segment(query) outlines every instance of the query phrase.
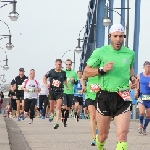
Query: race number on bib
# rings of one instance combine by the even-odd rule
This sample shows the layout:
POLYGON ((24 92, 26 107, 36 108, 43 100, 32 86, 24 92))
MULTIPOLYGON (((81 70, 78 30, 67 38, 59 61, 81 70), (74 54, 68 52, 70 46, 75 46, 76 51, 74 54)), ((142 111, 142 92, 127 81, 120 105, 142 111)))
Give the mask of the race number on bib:
POLYGON ((28 91, 29 92, 33 92, 36 91, 32 88, 29 88, 28 91))
POLYGON ((55 87, 60 87, 61 82, 57 80, 55 80, 53 79, 52 85, 55 87))
POLYGON ((100 85, 98 84, 91 84, 90 87, 90 92, 98 92, 100 89, 100 85))
POLYGON ((82 90, 76 90, 77 95, 78 94, 82 94, 82 90))
POLYGON ((120 91, 118 92, 119 96, 121 96, 124 100, 125 101, 131 101, 130 92, 131 91, 120 91))
POLYGON ((150 100, 150 95, 142 95, 142 100, 150 100))
POLYGON ((21 85, 18 85, 18 90, 22 90, 21 85))
POLYGON ((12 99, 16 99, 16 96, 12 96, 12 99))

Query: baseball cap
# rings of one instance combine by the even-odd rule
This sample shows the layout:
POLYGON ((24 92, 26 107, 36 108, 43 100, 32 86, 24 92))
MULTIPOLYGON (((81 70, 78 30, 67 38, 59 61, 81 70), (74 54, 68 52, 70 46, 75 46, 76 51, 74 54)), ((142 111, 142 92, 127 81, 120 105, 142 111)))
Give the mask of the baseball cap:
POLYGON ((150 62, 149 61, 145 61, 143 65, 143 66, 148 65, 150 65, 150 62))
POLYGON ((20 68, 19 71, 23 71, 24 73, 24 68, 20 68))
POLYGON ((120 24, 113 24, 109 30, 109 34, 111 34, 118 31, 119 32, 120 32, 124 33, 125 31, 124 32, 124 27, 120 24))

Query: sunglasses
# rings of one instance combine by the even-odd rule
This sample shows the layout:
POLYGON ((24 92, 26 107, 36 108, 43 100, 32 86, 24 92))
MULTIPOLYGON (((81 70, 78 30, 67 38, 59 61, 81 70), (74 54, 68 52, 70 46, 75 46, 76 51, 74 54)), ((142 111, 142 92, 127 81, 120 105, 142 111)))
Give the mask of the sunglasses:
POLYGON ((65 65, 71 66, 71 64, 67 64, 65 65))

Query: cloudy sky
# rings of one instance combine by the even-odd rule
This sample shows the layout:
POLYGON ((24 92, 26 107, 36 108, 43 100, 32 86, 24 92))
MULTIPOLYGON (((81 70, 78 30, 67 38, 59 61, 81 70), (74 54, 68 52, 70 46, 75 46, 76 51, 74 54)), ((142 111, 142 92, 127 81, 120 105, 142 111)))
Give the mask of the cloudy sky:
MULTIPOLYGON (((7 53, 9 61, 8 64, 10 68, 8 71, 4 71, 0 67, 0 74, 5 74, 6 76, 7 83, 11 81, 18 74, 18 70, 20 67, 24 67, 27 75, 29 74, 29 70, 33 68, 36 70, 36 79, 40 80, 45 73, 54 67, 54 62, 56 58, 61 58, 65 51, 72 50, 66 53, 62 60, 64 60, 68 58, 73 59, 73 51, 77 45, 77 40, 79 32, 85 24, 87 17, 87 13, 89 0, 18 0, 17 5, 17 11, 20 16, 17 22, 13 22, 7 17, 9 12, 12 10, 12 5, 5 6, 5 7, 0 9, 0 19, 6 22, 9 26, 11 31, 12 37, 12 42, 14 46, 13 50, 10 51, 6 50, 5 46, 9 39, 4 39, 0 41, 0 47, 4 48, 7 53)), ((150 6, 150 0, 145 0, 141 2, 141 27, 139 49, 139 71, 142 71, 142 67, 143 61, 148 60, 150 56, 145 54, 149 52, 148 48, 150 31, 149 28, 150 21, 145 14, 149 14, 149 9, 146 9, 146 7, 150 6)), ((130 31, 129 46, 132 50, 133 44, 134 18, 134 4, 135 0, 131 0, 130 3, 130 31)), ((8 34, 8 30, 6 25, 0 22, 1 35, 8 34)), ((79 66, 80 54, 76 54, 76 71, 79 66)), ((114 23, 118 23, 120 22, 118 14, 114 13, 114 23)), ((5 54, 3 50, 1 50, 0 60, 5 59, 5 54)), ((115 4, 114 7, 120 7, 120 0, 115 0, 115 4)), ((1 62, 2 66, 6 62, 1 62)), ((83 35, 84 31, 80 34, 83 35)), ((2 1, 0 4, 3 5, 2 1)))

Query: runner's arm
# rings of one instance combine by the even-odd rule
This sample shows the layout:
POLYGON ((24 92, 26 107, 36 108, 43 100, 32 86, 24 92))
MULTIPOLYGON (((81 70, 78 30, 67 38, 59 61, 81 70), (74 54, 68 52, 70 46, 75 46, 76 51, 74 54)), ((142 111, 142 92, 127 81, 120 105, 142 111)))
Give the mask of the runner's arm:
POLYGON ((83 87, 85 87, 85 81, 86 79, 84 75, 83 75, 80 81, 81 81, 82 88, 83 87))
POLYGON ((64 84, 66 87, 67 89, 68 87, 67 81, 66 72, 64 72, 65 76, 64 74, 64 84))
POLYGON ((68 88, 67 79, 66 81, 65 79, 64 84, 66 87, 67 88, 68 88))
POLYGON ((38 90, 38 93, 40 93, 41 89, 40 83, 38 81, 38 88, 37 86, 38 90))
POLYGON ((88 65, 87 65, 84 70, 83 74, 85 78, 92 77, 99 75, 98 69, 100 68, 93 68, 88 65))
POLYGON ((46 86, 48 83, 47 82, 47 78, 50 77, 50 71, 49 71, 44 75, 43 80, 43 82, 46 86))
POLYGON ((139 94, 140 86, 140 81, 139 83, 140 79, 140 75, 138 73, 137 78, 137 87, 135 88, 135 92, 138 92, 139 94))

